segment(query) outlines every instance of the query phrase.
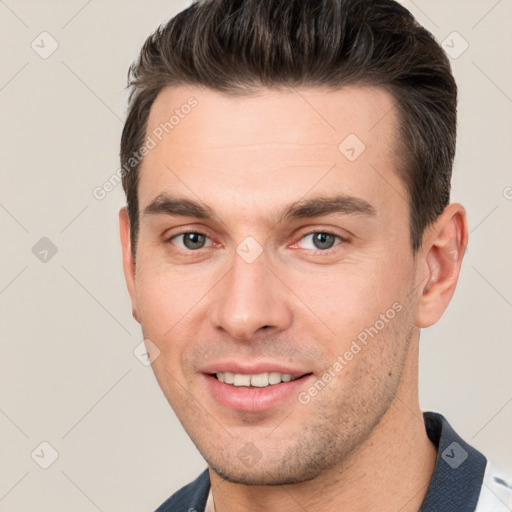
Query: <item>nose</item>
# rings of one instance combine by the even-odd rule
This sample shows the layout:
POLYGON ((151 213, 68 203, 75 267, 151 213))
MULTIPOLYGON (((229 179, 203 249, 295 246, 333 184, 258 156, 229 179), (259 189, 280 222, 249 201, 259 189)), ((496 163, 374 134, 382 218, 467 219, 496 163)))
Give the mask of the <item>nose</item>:
POLYGON ((286 294, 287 288, 270 268, 264 252, 254 261, 249 263, 237 254, 234 255, 231 269, 217 286, 210 309, 210 318, 215 328, 223 331, 235 339, 242 341, 249 341, 264 331, 277 333, 285 330, 292 324, 292 314, 290 293, 286 294))

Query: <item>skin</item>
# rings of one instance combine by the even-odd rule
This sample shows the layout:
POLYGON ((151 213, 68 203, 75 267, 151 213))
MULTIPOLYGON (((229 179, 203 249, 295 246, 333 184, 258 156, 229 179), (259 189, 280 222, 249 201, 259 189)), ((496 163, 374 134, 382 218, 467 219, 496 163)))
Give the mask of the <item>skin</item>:
MULTIPOLYGON (((141 166, 139 190, 140 224, 135 271, 126 208, 119 211, 124 270, 135 318, 140 322, 144 336, 161 351, 152 366, 163 393, 208 464, 217 512, 275 510, 418 511, 421 505, 435 466, 436 449, 427 438, 418 399, 418 346, 420 329, 432 325, 441 317, 455 290, 467 238, 466 214, 462 205, 452 203, 424 233, 422 248, 414 255, 410 244, 407 193, 397 173, 397 119, 392 97, 380 88, 351 86, 339 89, 259 90, 257 94, 234 97, 188 85, 163 89, 152 107, 147 129, 148 135, 193 95, 199 105, 151 150, 141 166), (374 325, 397 302, 402 308, 307 405, 300 402, 295 394, 269 410, 254 413, 228 409, 213 398, 201 372, 207 365, 226 360, 290 364, 319 379, 364 329, 374 325), (370 203, 375 213, 334 213, 291 220, 279 218, 279 212, 293 202, 339 194, 352 196, 370 203), (213 212, 212 218, 162 214, 143 214, 146 207, 162 192, 200 202, 213 212), (349 161, 337 148, 348 134, 356 134, 367 148, 354 162, 349 161), (250 235, 261 245, 262 254, 250 264, 235 249, 250 235), (205 233, 204 248, 189 249, 180 233, 205 233), (317 246, 311 232, 334 232, 330 251, 317 246), (256 457, 250 465, 237 454, 249 443, 256 457)), ((310 379, 298 391, 308 391, 310 379)))

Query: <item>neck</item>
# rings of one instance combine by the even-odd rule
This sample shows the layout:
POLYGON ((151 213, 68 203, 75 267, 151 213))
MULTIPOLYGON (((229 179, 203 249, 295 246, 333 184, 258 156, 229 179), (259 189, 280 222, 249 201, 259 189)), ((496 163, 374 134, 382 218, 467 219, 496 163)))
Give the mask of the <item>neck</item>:
POLYGON ((341 510, 348 512, 361 512, 369 510, 379 510, 383 512, 418 512, 426 494, 435 465, 437 450, 427 437, 422 413, 419 406, 417 385, 418 379, 418 338, 411 341, 400 386, 388 410, 365 441, 337 466, 310 481, 280 486, 249 486, 227 482, 210 469, 210 476, 215 504, 215 512, 224 512, 234 510, 242 512, 251 512, 282 509, 291 512, 302 512, 307 509, 322 512, 341 510))

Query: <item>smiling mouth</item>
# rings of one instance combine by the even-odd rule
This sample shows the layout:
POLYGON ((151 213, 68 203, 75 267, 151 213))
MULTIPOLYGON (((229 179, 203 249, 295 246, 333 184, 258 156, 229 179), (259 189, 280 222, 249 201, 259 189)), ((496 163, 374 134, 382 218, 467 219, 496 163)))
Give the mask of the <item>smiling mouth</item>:
POLYGON ((299 376, 293 376, 290 374, 274 372, 268 372, 248 375, 228 372, 219 372, 211 375, 222 383, 235 387, 244 387, 263 388, 300 379, 311 374, 310 373, 299 376))

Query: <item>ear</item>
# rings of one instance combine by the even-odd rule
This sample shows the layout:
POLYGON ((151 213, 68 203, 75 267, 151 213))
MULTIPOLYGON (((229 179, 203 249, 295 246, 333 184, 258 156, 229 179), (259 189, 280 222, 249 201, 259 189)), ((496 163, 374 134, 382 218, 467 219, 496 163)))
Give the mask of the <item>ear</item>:
POLYGON ((466 212, 462 205, 455 203, 448 205, 433 225, 428 228, 424 234, 422 247, 419 252, 420 261, 418 267, 422 275, 417 276, 421 279, 419 289, 419 304, 416 321, 418 327, 423 328, 431 326, 439 320, 447 307, 454 293, 458 280, 463 258, 468 242, 468 234, 466 212))
POLYGON ((126 207, 122 207, 119 212, 120 236, 121 240, 123 259, 123 266, 124 274, 131 300, 132 308, 132 314, 136 321, 140 323, 140 318, 138 310, 137 301, 135 281, 135 268, 131 245, 130 230, 130 222, 128 212, 126 207))

